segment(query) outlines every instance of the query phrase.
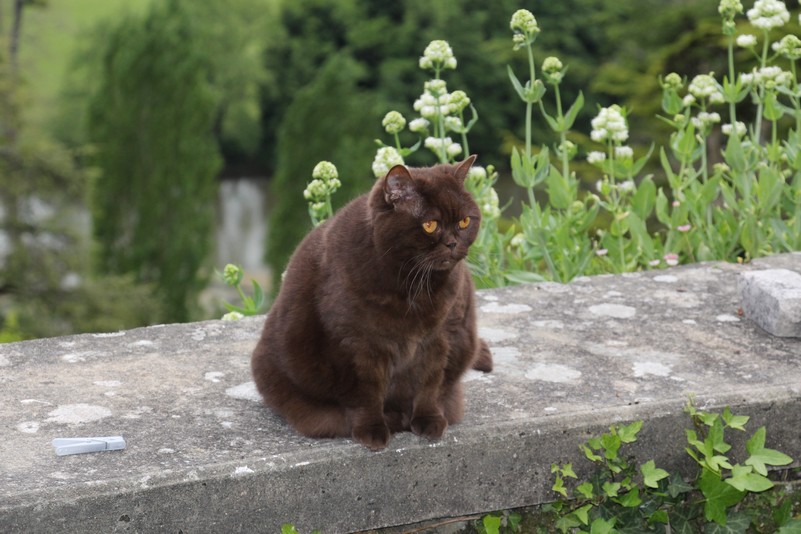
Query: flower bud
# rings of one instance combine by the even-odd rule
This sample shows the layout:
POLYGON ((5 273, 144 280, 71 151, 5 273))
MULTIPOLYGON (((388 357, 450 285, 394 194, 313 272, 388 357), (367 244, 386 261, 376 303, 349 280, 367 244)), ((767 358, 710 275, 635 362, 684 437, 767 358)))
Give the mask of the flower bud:
POLYGON ((242 270, 239 266, 232 264, 228 264, 224 267, 223 274, 223 279, 225 283, 231 286, 235 286, 239 284, 242 279, 244 274, 242 270))
POLYGON ((382 125, 387 133, 391 134, 396 134, 402 131, 406 124, 406 120, 398 111, 389 111, 384 117, 382 121, 382 125))

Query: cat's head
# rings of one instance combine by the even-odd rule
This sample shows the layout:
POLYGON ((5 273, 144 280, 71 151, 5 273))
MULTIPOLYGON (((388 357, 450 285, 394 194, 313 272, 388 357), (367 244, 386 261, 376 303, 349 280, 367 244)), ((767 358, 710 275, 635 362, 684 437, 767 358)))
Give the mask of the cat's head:
POLYGON ((457 165, 441 165, 425 168, 408 168, 402 165, 397 165, 375 184, 370 196, 370 214, 374 231, 373 240, 379 253, 434 271, 449 270, 467 256, 469 248, 476 238, 480 222, 480 209, 464 186, 466 176, 477 156, 473 155, 457 165))

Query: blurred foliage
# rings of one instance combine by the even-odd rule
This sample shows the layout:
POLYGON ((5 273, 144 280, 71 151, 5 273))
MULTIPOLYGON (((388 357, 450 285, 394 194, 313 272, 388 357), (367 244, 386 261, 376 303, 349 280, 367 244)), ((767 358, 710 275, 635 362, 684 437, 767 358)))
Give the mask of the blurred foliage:
POLYGON ((99 262, 102 272, 133 273, 139 282, 153 283, 171 321, 191 320, 197 294, 207 283, 209 269, 204 268, 211 247, 218 173, 222 165, 221 146, 226 142, 242 151, 254 150, 259 138, 258 88, 267 80, 261 64, 263 47, 259 39, 253 39, 255 21, 261 20, 253 2, 245 0, 227 5, 172 0, 154 6, 144 18, 130 17, 119 21, 104 38, 102 63, 98 87, 90 99, 88 136, 97 153, 95 160, 102 173, 92 189, 95 235, 99 244, 99 262))
MULTIPOLYGON (((589 143, 589 123, 599 107, 617 103, 631 109, 632 130, 646 133, 648 138, 632 139, 635 149, 666 140, 670 130, 656 118, 659 102, 658 74, 675 70, 690 75, 716 68, 707 61, 721 46, 715 0, 702 0, 710 9, 699 9, 698 0, 642 0, 633 4, 611 0, 569 0, 549 3, 502 0, 487 3, 474 0, 404 0, 389 5, 379 0, 303 0, 282 3, 279 19, 283 38, 268 46, 267 67, 279 84, 266 87, 263 96, 263 145, 260 153, 268 174, 273 172, 272 199, 275 206, 268 236, 268 262, 280 272, 293 248, 307 230, 300 194, 315 162, 327 158, 339 167, 350 166, 342 175, 345 188, 354 179, 366 191, 369 169, 366 155, 362 163, 334 156, 338 146, 352 141, 342 133, 351 132, 357 141, 370 139, 364 128, 349 129, 372 120, 376 127, 386 111, 394 109, 411 118, 411 103, 419 96, 425 76, 415 61, 432 39, 448 40, 458 60, 458 69, 447 76, 449 89, 464 89, 477 106, 480 119, 470 134, 471 151, 480 154, 480 163, 496 165, 503 181, 509 174, 508 161, 513 147, 522 145, 523 121, 514 91, 508 82, 506 66, 526 71, 525 56, 513 53, 509 20, 516 8, 527 7, 534 12, 543 31, 535 51, 537 69, 547 56, 558 56, 570 69, 561 90, 564 100, 571 102, 582 89, 587 100, 570 139, 585 148, 589 143), (348 105, 333 105, 310 112, 298 108, 316 105, 314 98, 302 102, 303 88, 320 84, 324 63, 335 54, 348 56, 360 69, 358 78, 353 79, 362 95, 374 107, 362 106, 356 118, 347 114, 348 105), (315 125, 323 121, 338 122, 340 135, 326 139, 329 133, 315 125), (280 137, 289 127, 299 131, 293 143, 281 142, 280 137), (314 117, 302 125, 288 110, 297 115, 314 117), (305 148, 319 146, 314 152, 305 148)), ((534 124, 533 143, 546 145, 558 142, 546 124, 534 124)), ((414 166, 435 163, 431 154, 420 150, 407 161, 414 166)), ((579 179, 588 185, 600 178, 595 170, 586 165, 579 179)))
POLYGON ((159 310, 147 291, 127 279, 116 277, 92 277, 85 259, 88 246, 80 232, 81 218, 78 207, 82 203, 87 175, 76 162, 75 154, 40 132, 29 130, 20 118, 19 108, 26 100, 26 93, 15 72, 10 69, 4 54, 0 54, 0 238, 3 242, 3 252, 0 261, 0 342, 92 331, 108 331, 148 324, 160 319, 159 310))
MULTIPOLYGON (((588 142, 589 123, 599 107, 617 103, 629 108, 634 147, 665 142, 670 129, 658 120, 657 75, 673 71, 687 74, 725 70, 708 59, 722 57, 716 0, 566 0, 562 2, 507 0, 399 0, 233 0, 224 3, 168 0, 100 22, 92 32, 83 32, 62 89, 59 117, 50 130, 3 140, 2 174, 4 227, 35 197, 47 203, 54 227, 37 239, 44 242, 59 234, 58 248, 80 259, 60 260, 53 246, 30 248, 26 232, 8 234, 15 255, 1 273, 4 296, 11 293, 10 279, 29 296, 40 280, 47 280, 51 291, 66 273, 77 272, 87 299, 103 292, 90 289, 92 284, 122 296, 124 284, 142 284, 142 306, 124 318, 121 310, 103 309, 110 322, 112 314, 124 322, 192 319, 196 296, 213 271, 207 263, 212 237, 215 179, 221 174, 271 177, 272 210, 267 247, 270 265, 280 274, 291 251, 309 228, 301 193, 317 160, 328 159, 339 167, 344 191, 335 198, 341 203, 366 190, 372 182, 370 164, 383 115, 392 108, 412 117, 411 103, 419 96, 425 76, 416 61, 431 39, 448 40, 460 64, 448 79, 450 89, 463 89, 476 102, 480 119, 471 133, 471 146, 483 165, 496 165, 502 182, 509 179, 509 153, 522 143, 523 119, 505 69, 525 70, 525 57, 513 53, 509 20, 515 9, 529 8, 544 29, 534 55, 538 68, 547 56, 557 56, 571 69, 561 89, 564 101, 573 101, 581 89, 587 101, 569 138, 584 150, 588 142), (83 259, 90 247, 59 225, 60 205, 83 203, 89 181, 96 264, 83 259), (149 287, 155 289, 160 305, 144 304, 149 287), (56 275, 36 272, 54 265, 56 275)), ((0 91, 4 130, 18 120, 7 110, 19 105, 20 91, 0 91)), ((97 308, 70 305, 68 296, 53 291, 50 308, 80 315, 97 308)), ((546 124, 534 124, 533 142, 548 145, 557 141, 546 124)), ((408 158, 411 165, 427 165, 435 161, 426 150, 408 158)), ((579 168, 579 180, 593 184, 598 175, 590 166, 579 168)), ((93 328, 81 319, 75 318, 71 328, 93 328)), ((27 324, 24 313, 15 313, 16 326, 27 324)))

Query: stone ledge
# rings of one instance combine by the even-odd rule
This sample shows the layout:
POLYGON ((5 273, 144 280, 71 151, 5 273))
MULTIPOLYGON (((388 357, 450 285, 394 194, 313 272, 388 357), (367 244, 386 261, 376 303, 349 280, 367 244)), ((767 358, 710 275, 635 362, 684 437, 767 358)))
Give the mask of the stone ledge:
POLYGON ((741 277, 741 292, 745 316, 753 321, 769 333, 773 335, 787 337, 801 337, 801 274, 787 269, 767 269, 743 273, 741 277))
POLYGON ((320 527, 326 534, 363 530, 540 503, 552 498, 550 464, 579 458, 577 444, 617 422, 646 419, 636 451, 666 467, 685 469, 683 406, 689 393, 705 408, 731 407, 754 418, 748 427, 768 426, 768 445, 801 459, 801 339, 773 337, 743 317, 736 283, 742 272, 782 268, 801 273, 801 254, 787 254, 759 260, 750 265, 704 264, 660 271, 579 279, 568 285, 547 283, 479 292, 481 332, 495 354, 496 370, 487 376, 473 371, 466 376, 466 421, 450 428, 440 442, 430 443, 408 433, 395 436, 386 450, 375 454, 348 440, 311 440, 300 437, 257 402, 249 374, 249 357, 264 318, 151 327, 112 334, 72 336, 0 346, 0 532, 276 532, 283 522, 292 522, 304 531, 320 527), (125 451, 57 457, 49 441, 56 437, 119 435, 129 442, 125 451))

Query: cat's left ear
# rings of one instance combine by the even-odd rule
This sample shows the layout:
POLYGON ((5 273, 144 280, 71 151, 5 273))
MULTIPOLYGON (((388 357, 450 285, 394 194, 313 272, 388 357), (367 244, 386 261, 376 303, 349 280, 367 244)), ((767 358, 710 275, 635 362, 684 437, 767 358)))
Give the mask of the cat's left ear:
POLYGON ((384 179, 383 189, 385 201, 397 208, 405 206, 414 208, 419 200, 419 195, 417 191, 412 177, 408 169, 402 165, 395 165, 388 173, 384 179))
POLYGON ((467 158, 456 167, 455 174, 456 178, 463 183, 470 169, 474 163, 478 156, 474 154, 467 158))

